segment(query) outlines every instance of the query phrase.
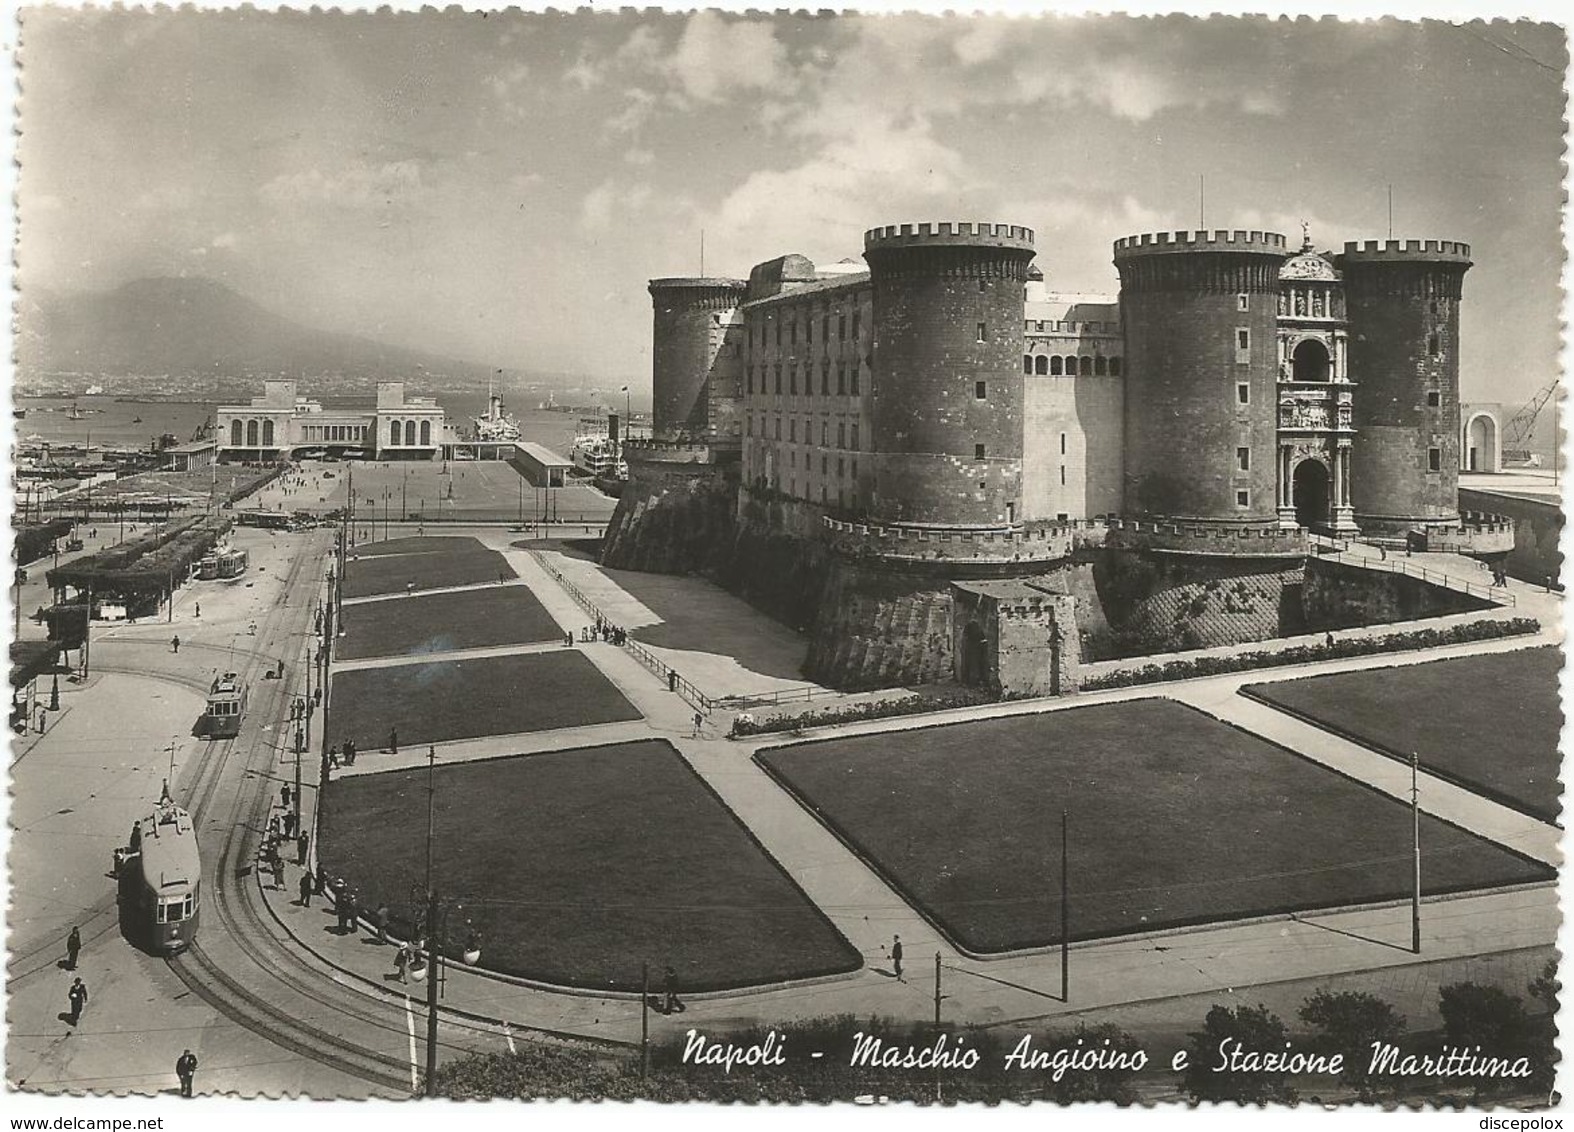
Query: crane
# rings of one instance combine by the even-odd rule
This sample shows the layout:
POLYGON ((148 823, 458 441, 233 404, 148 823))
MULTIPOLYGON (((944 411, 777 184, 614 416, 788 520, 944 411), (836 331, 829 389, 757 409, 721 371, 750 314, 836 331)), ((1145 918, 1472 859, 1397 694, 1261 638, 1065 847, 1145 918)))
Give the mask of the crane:
POLYGON ((1508 422, 1505 427, 1505 448, 1522 449, 1533 432, 1540 412, 1547 402, 1553 398, 1559 386, 1559 381, 1555 379, 1538 391, 1508 422))

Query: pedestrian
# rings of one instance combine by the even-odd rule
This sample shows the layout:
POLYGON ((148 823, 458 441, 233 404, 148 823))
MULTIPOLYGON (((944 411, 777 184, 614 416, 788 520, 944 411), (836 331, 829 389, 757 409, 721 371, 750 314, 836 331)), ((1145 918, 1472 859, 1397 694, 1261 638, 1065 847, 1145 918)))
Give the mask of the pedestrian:
POLYGON ((177 634, 172 639, 171 643, 173 653, 178 654, 180 646, 180 640, 177 634))
POLYGON ((73 926, 66 941, 67 954, 67 970, 76 970, 77 962, 81 947, 81 938, 78 926, 73 926))
POLYGON ((677 976, 674 968, 670 965, 665 968, 664 986, 665 996, 663 1012, 669 1015, 686 1009, 679 996, 679 989, 677 976))
POLYGON ((1325 645, 1331 648, 1334 644, 1334 635, 1331 630, 1326 633, 1325 641, 1325 645))
POLYGON ((297 865, 304 866, 307 862, 310 837, 303 827, 297 834, 296 841, 297 856, 296 861, 297 865))
POLYGON ((70 1024, 77 1025, 83 1010, 88 1000, 88 990, 81 978, 76 977, 67 993, 70 1005, 70 1024))
POLYGON ((283 808, 288 809, 290 808, 292 794, 290 785, 284 784, 280 790, 281 804, 283 808))
POLYGON ((572 647, 574 642, 572 632, 565 633, 565 647, 572 647))
POLYGON ((397 755, 398 751, 397 740, 397 732, 396 728, 390 728, 388 744, 390 754, 397 755))
POLYGON ((331 769, 338 769, 340 764, 339 757, 339 746, 336 744, 329 749, 328 756, 328 767, 331 769))
POLYGON ((269 820, 267 830, 267 839, 271 842, 276 842, 282 834, 281 821, 281 816, 277 814, 273 814, 269 820))
POLYGON ((283 817, 283 835, 282 840, 293 840, 295 835, 297 818, 293 811, 286 811, 283 817))
POLYGON ((40 734, 44 733, 46 729, 46 716, 45 709, 40 707, 38 712, 37 723, 37 729, 40 734))
POLYGON ((354 934, 358 928, 358 902, 354 892, 347 890, 344 896, 346 923, 350 933, 354 934))
POLYGON ((284 864, 281 858, 275 855, 271 864, 271 868, 275 889, 284 890, 284 864))
POLYGON ((300 878, 298 887, 299 895, 299 902, 302 907, 309 907, 313 890, 313 879, 310 870, 303 872, 300 878))
POLYGON ((677 688, 678 675, 675 670, 669 669, 668 676, 669 691, 676 692, 677 688))
POLYGON ((192 1097, 194 1076, 198 1066, 198 1059, 188 1047, 176 1062, 175 1070, 180 1083, 180 1095, 184 1098, 192 1097))
POLYGON ((353 766, 355 761, 356 751, 356 746, 352 738, 346 741, 345 746, 345 762, 347 766, 353 766))
POLYGON ((1380 554, 1380 560, 1386 561, 1386 547, 1381 544, 1378 547, 1380 554))
POLYGON ((415 585, 414 581, 408 581, 406 588, 407 596, 413 596, 415 585))
POLYGON ((389 910, 386 904, 379 904, 374 915, 374 921, 377 932, 378 943, 386 945, 388 941, 387 926, 389 915, 389 910))
POLYGON ((200 620, 201 614, 201 609, 200 602, 195 602, 195 617, 200 620))
POLYGON ((693 725, 694 727, 693 736, 697 738, 700 734, 703 722, 703 715, 700 711, 696 711, 693 715, 693 725))
POLYGON ((894 935, 891 950, 891 957, 893 965, 894 974, 898 981, 905 981, 902 970, 903 949, 899 935, 894 935))
POLYGON ((401 945, 395 954, 395 969, 401 983, 408 983, 408 971, 410 963, 410 950, 408 945, 401 945))

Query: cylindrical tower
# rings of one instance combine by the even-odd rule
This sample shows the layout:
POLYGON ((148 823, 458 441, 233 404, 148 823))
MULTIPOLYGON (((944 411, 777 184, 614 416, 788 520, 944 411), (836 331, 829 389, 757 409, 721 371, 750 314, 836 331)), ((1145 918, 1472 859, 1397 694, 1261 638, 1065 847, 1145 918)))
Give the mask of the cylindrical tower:
POLYGON ((738 391, 713 388, 718 379, 736 385, 742 357, 733 357, 725 347, 747 284, 739 279, 691 278, 651 279, 648 288, 653 300, 653 439, 701 441, 736 438, 716 437, 711 402, 718 397, 737 399, 738 391))
POLYGON ((1396 535, 1433 524, 1458 522, 1457 472, 1459 465, 1459 305, 1463 278, 1471 265, 1469 245, 1448 241, 1348 242, 1340 259, 1348 312, 1350 377, 1360 388, 1355 404, 1351 486, 1355 523, 1370 533, 1396 535))
POLYGON ((1130 514, 1255 526, 1277 524, 1277 311, 1280 265, 1289 253, 1284 235, 1270 232, 1221 230, 1131 236, 1115 242, 1114 261, 1120 275, 1126 362, 1125 483, 1124 508, 1130 514))
POLYGON ((1023 434, 1022 379, 1024 284, 1034 253, 1032 230, 1004 224, 942 223, 880 227, 865 233, 865 256, 871 271, 873 328, 871 423, 874 477, 870 516, 888 523, 930 526, 995 527, 1019 522, 1023 434))

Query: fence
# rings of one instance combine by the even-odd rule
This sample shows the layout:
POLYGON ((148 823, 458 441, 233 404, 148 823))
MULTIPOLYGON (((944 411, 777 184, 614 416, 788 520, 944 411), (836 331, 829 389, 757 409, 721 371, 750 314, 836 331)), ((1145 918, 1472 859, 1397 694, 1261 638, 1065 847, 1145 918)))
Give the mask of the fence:
MULTIPOLYGON (((637 660, 660 679, 666 682, 669 688, 707 716, 713 711, 718 701, 714 701, 644 646, 625 634, 622 646, 637 660)), ((599 623, 612 623, 582 590, 546 561, 540 551, 532 549, 528 552, 536 563, 589 615, 599 623)))
POLYGON ((1322 556, 1326 560, 1331 560, 1365 569, 1378 570, 1405 575, 1436 585, 1482 599, 1501 606, 1517 607, 1516 596, 1507 590, 1471 581, 1428 568, 1402 558, 1377 559, 1350 554, 1343 551, 1336 551, 1322 556))

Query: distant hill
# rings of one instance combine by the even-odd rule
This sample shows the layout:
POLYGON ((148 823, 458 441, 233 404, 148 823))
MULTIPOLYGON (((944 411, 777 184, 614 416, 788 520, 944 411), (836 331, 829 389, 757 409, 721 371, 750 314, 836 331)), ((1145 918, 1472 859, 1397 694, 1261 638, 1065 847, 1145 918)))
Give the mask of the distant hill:
POLYGON ((365 380, 415 378, 420 369, 464 383, 487 380, 487 366, 395 347, 362 337, 318 330, 279 316, 217 281, 206 278, 149 278, 131 281, 110 292, 36 295, 25 298, 18 313, 17 358, 21 378, 49 373, 102 374, 164 374, 195 377, 242 376, 263 374, 308 377, 332 373, 365 380))

